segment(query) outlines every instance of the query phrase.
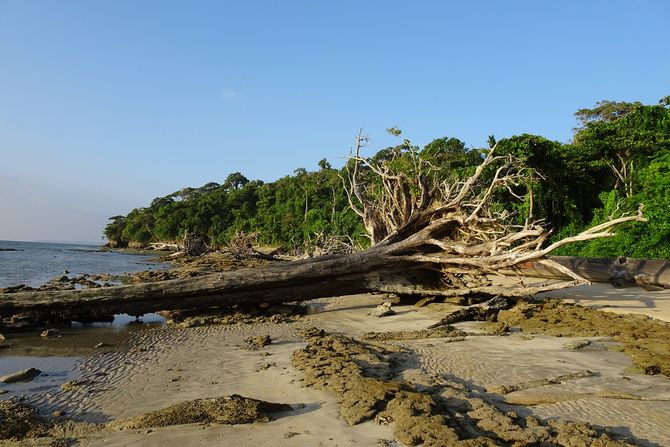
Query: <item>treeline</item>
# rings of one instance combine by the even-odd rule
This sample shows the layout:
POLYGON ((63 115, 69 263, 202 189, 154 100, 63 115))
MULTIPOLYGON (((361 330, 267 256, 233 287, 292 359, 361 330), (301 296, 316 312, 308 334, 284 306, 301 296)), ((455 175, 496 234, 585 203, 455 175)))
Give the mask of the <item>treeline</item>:
MULTIPOLYGON (((499 206, 512 212, 521 221, 531 212, 554 230, 554 238, 570 235, 621 213, 632 212, 642 203, 649 221, 621 228, 613 238, 602 239, 563 248, 559 254, 598 257, 626 256, 646 258, 670 258, 670 97, 665 97, 656 105, 623 102, 601 101, 594 108, 578 110, 575 115, 578 121, 572 142, 565 144, 535 135, 524 134, 499 141, 496 149, 499 154, 511 154, 523 160, 538 173, 532 184, 519 186, 524 200, 516 202, 500 202, 499 206)), ((362 223, 357 215, 350 210, 345 187, 347 176, 346 166, 340 170, 335 169, 323 158, 315 172, 299 168, 291 175, 270 183, 248 179, 238 172, 230 174, 221 184, 212 182, 198 188, 187 188, 153 200, 148 207, 135 209, 125 216, 113 216, 103 233, 112 244, 119 246, 157 242, 179 241, 186 232, 205 236, 210 244, 224 245, 238 232, 255 233, 260 243, 279 245, 289 249, 298 247, 320 235, 346 237, 365 246, 366 237, 362 223)), ((413 147, 407 140, 396 146, 382 149, 371 158, 375 163, 391 163, 394 170, 402 172, 404 163, 410 163, 409 153, 417 154, 431 167, 429 172, 437 178, 457 179, 474 170, 489 148, 470 148, 457 138, 444 137, 435 140, 422 148, 413 147)), ((489 145, 495 144, 494 138, 490 137, 489 145)))
POLYGON ((238 171, 229 175, 222 184, 211 182, 199 188, 186 188, 163 197, 155 198, 148 207, 133 209, 127 216, 113 216, 103 233, 113 245, 123 247, 133 243, 143 245, 153 242, 179 242, 186 232, 205 236, 209 244, 218 245, 226 244, 237 232, 255 233, 259 242, 293 248, 318 235, 350 235, 358 240, 364 237, 358 218, 349 210, 338 173, 326 160, 321 160, 318 171, 309 172, 302 168, 296 170, 292 176, 287 176, 271 183, 264 183, 259 180, 250 181, 238 171))

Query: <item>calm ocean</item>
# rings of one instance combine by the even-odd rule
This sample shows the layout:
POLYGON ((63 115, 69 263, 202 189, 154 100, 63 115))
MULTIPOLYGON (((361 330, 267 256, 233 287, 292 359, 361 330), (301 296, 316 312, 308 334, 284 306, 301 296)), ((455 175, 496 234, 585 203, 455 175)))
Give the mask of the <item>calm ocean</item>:
POLYGON ((6 241, 0 240, 0 287, 22 284, 35 287, 43 284, 56 276, 61 276, 65 270, 69 271, 69 277, 85 274, 93 274, 104 273, 117 274, 128 273, 151 269, 158 269, 163 268, 164 264, 153 262, 152 257, 143 255, 134 255, 111 252, 99 252, 97 245, 86 245, 28 242, 6 241), (13 249, 18 251, 5 251, 1 249, 13 249))

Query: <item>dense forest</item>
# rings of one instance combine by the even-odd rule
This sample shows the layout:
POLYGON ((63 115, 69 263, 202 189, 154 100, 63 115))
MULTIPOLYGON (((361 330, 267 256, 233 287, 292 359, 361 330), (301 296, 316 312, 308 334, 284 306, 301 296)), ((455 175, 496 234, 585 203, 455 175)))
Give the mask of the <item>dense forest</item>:
MULTIPOLYGON (((396 146, 382 149, 370 158, 377 164, 391 163, 396 173, 408 168, 417 155, 431 167, 429 174, 440 180, 458 180, 474 170, 495 143, 497 153, 512 155, 521 159, 536 172, 535 180, 519 190, 522 200, 513 202, 501 200, 498 206, 508 208, 516 219, 525 219, 529 213, 554 230, 554 238, 564 237, 623 213, 634 212, 642 203, 648 222, 630 224, 619 229, 616 236, 563 247, 558 254, 594 257, 626 256, 644 258, 670 258, 670 97, 664 97, 657 105, 623 102, 601 101, 592 108, 578 110, 575 114, 578 123, 571 142, 565 144, 536 135, 524 134, 497 141, 490 136, 488 148, 471 148, 455 137, 438 138, 421 149, 404 140, 396 146)), ((125 216, 112 216, 103 233, 113 246, 143 245, 153 242, 178 242, 186 232, 203 236, 211 246, 225 245, 239 232, 254 234, 258 242, 293 249, 316 243, 319 238, 335 236, 362 246, 369 244, 361 219, 350 209, 347 193, 347 166, 335 170, 326 159, 321 159, 315 172, 298 167, 293 174, 270 183, 248 179, 239 172, 230 173, 222 183, 211 182, 197 188, 186 188, 155 199, 147 207, 134 209, 125 216)), ((392 133, 400 135, 398 129, 388 129, 392 133)))

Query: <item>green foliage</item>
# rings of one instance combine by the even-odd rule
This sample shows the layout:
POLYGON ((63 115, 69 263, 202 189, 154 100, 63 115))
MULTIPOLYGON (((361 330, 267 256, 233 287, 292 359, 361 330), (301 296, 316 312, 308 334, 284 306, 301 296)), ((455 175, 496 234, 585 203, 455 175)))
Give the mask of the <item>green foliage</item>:
POLYGON ((113 241, 122 246, 126 245, 123 240, 122 234, 125 226, 125 216, 118 215, 109 218, 109 222, 103 230, 103 234, 109 241, 113 241))
MULTIPOLYGON (((509 154, 521 159, 538 173, 535 181, 514 186, 515 192, 525 200, 513 202, 499 197, 493 207, 513 211, 521 222, 532 212, 534 217, 543 219, 555 232, 554 239, 575 234, 584 229, 626 212, 634 212, 642 202, 649 222, 632 224, 619 229, 615 237, 563 247, 558 254, 598 257, 620 256, 670 258, 670 99, 666 96, 656 105, 644 105, 638 102, 601 101, 592 108, 581 109, 575 114, 579 122, 572 143, 564 144, 535 135, 524 134, 497 141, 497 150, 500 155, 509 154)), ((338 171, 324 158, 318 162, 318 171, 312 172, 300 167, 291 175, 270 183, 251 181, 239 172, 230 173, 222 183, 210 182, 198 188, 188 187, 153 200, 147 208, 133 209, 127 216, 113 216, 102 232, 108 239, 122 246, 129 242, 178 241, 186 231, 202 234, 213 244, 226 244, 237 231, 256 232, 259 242, 293 248, 318 234, 348 236, 362 244, 367 241, 360 218, 350 210, 342 179, 347 177, 345 169, 338 171)), ((461 140, 451 137, 437 138, 421 149, 401 137, 401 130, 393 126, 387 132, 401 138, 401 144, 380 150, 370 159, 374 165, 383 165, 407 179, 406 186, 412 194, 418 194, 417 174, 428 178, 429 182, 438 179, 456 180, 472 173, 496 140, 493 136, 488 137, 489 148, 470 148, 461 140)), ((366 185, 382 189, 381 179, 367 167, 361 165, 360 172, 366 185)))
MULTIPOLYGON (((640 203, 645 205, 644 212, 648 222, 630 224, 618 228, 614 237, 566 246, 555 253, 557 254, 590 257, 614 257, 623 255, 628 257, 670 259, 670 151, 652 160, 650 164, 639 172, 641 191, 629 198, 622 197, 618 189, 601 193, 602 207, 595 210, 593 219, 588 226, 596 225, 624 212, 634 213, 640 203)), ((583 227, 571 226, 563 229, 555 238, 558 238, 578 233, 583 227)))
POLYGON ((295 174, 268 184, 256 180, 251 182, 239 172, 230 173, 221 184, 211 182, 199 188, 186 188, 153 200, 148 208, 134 209, 126 216, 113 216, 103 232, 108 240, 145 243, 160 241, 179 241, 187 231, 205 236, 210 244, 226 244, 237 231, 255 232, 260 242, 292 248, 298 246, 317 233, 336 235, 350 235, 356 240, 363 240, 363 229, 357 217, 348 207, 348 202, 337 172, 324 158, 319 163, 319 172, 309 172, 303 168, 296 169, 295 174))
POLYGON ((575 113, 575 117, 579 120, 582 126, 586 126, 591 123, 602 122, 610 122, 615 121, 631 113, 636 107, 641 106, 639 102, 632 103, 604 100, 596 103, 595 107, 591 109, 586 108, 580 109, 575 113))
MULTIPOLYGON (((598 201, 597 191, 592 188, 593 173, 588 164, 581 160, 578 153, 569 146, 536 135, 524 134, 499 141, 497 151, 498 155, 511 155, 519 159, 527 166, 536 171, 536 180, 529 185, 520 185, 515 192, 519 195, 524 195, 532 189, 532 210, 534 219, 542 219, 553 228, 564 226, 571 222, 581 222, 589 216, 589 212, 598 201)), ((522 202, 508 202, 507 207, 517 212, 521 221, 526 219, 531 208, 530 195, 522 202)))
MULTIPOLYGON (((617 230, 615 237, 564 247, 559 254, 595 257, 627 256, 645 258, 670 258, 670 111, 662 98, 659 105, 648 106, 633 102, 619 108, 626 111, 616 116, 590 120, 575 134, 575 145, 594 167, 600 163, 599 182, 594 186, 601 191, 601 206, 594 208, 591 225, 601 223, 613 213, 634 212, 640 204, 644 204, 647 223, 632 224, 617 230), (616 174, 617 170, 625 173, 625 180, 616 174)), ((563 229, 559 235, 575 234, 584 226, 574 225, 563 229)))
POLYGON ((585 122, 575 133, 574 143, 594 166, 600 163, 599 183, 602 184, 601 190, 619 188, 628 197, 640 189, 640 180, 638 171, 648 165, 651 159, 670 150, 670 110, 662 105, 644 106, 639 103, 616 103, 623 112, 613 114, 600 114, 593 112, 595 118, 585 122))

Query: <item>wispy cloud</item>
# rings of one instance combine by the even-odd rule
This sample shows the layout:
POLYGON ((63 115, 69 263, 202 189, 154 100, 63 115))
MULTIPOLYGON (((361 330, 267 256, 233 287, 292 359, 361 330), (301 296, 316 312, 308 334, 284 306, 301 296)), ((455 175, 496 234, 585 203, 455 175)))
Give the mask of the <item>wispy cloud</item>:
POLYGON ((232 88, 227 87, 227 88, 222 89, 220 92, 220 97, 225 100, 230 100, 241 97, 242 95, 240 92, 232 88))

